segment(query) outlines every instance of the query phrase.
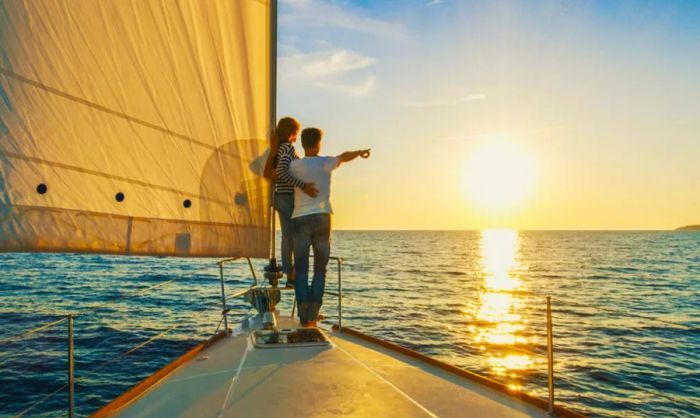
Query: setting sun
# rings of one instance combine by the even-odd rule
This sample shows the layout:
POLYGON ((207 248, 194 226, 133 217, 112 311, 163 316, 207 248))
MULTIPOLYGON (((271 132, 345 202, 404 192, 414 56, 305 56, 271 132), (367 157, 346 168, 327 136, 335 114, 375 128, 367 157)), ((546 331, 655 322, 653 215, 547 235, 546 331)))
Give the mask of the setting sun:
POLYGON ((535 180, 535 165, 534 160, 530 154, 512 142, 494 142, 486 145, 474 151, 466 162, 465 183, 467 198, 472 202, 484 209, 493 210, 508 210, 523 203, 531 191, 535 180))

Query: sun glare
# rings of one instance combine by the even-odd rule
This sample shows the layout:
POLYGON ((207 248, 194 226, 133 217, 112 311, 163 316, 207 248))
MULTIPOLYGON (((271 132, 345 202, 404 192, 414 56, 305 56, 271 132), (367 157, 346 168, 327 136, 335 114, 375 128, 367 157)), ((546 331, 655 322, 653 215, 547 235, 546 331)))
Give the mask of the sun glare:
POLYGON ((523 302, 518 294, 526 289, 523 281, 517 277, 517 272, 523 268, 518 259, 520 241, 518 232, 510 229, 489 229, 481 232, 481 245, 482 267, 484 279, 483 288, 479 296, 478 306, 467 329, 473 334, 473 341, 484 353, 488 353, 488 366, 495 375, 514 377, 532 368, 534 361, 529 354, 521 349, 531 344, 531 340, 524 334, 527 321, 522 314, 523 302))
POLYGON ((503 141, 488 144, 474 151, 466 162, 465 183, 467 196, 470 201, 487 210, 509 210, 523 203, 531 191, 535 178, 535 163, 531 155, 512 142, 503 141))

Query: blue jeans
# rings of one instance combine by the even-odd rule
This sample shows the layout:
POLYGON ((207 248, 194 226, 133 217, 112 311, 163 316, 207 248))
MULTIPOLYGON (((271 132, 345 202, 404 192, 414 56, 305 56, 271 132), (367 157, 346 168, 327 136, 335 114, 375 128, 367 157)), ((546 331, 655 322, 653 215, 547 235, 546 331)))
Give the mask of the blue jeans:
POLYGON ((290 193, 276 193, 274 197, 274 207, 277 211, 279 215, 281 232, 281 249, 282 271, 289 275, 292 270, 293 235, 293 229, 291 217, 294 209, 294 195, 290 193))
POLYGON ((317 319, 320 308, 322 304, 325 285, 325 277, 330 254, 330 233, 331 227, 330 214, 313 214, 293 219, 294 239, 294 248, 296 271, 295 293, 298 304, 299 321, 303 324, 317 319), (310 288, 308 283, 309 267, 309 253, 312 246, 314 254, 314 270, 310 288))

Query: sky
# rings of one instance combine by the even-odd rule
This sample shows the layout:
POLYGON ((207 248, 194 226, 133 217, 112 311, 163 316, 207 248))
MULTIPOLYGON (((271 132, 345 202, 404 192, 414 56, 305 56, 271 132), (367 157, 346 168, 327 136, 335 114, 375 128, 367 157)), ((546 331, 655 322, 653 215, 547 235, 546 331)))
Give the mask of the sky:
POLYGON ((293 115, 305 126, 318 126, 326 132, 321 152, 330 155, 361 148, 372 148, 372 158, 350 162, 333 173, 334 229, 478 229, 502 227, 524 229, 668 229, 700 221, 700 1, 514 1, 404 0, 400 1, 280 0, 279 31, 278 116, 293 115))

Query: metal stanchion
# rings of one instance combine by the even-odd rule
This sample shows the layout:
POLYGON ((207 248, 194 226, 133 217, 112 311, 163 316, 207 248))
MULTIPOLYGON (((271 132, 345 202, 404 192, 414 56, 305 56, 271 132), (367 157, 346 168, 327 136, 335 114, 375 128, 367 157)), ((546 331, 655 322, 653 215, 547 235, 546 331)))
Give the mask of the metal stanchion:
POLYGON ((259 285, 256 273, 251 261, 251 260, 248 256, 247 259, 255 284, 255 286, 257 286, 259 285))
POLYGON ((342 331, 342 280, 341 273, 342 269, 341 267, 342 263, 342 259, 338 258, 337 260, 338 266, 338 329, 342 331))
POLYGON ((552 316, 551 309, 551 296, 546 296, 547 306, 547 343, 548 365, 548 411, 550 415, 554 415, 554 372, 553 353, 554 349, 553 344, 552 316))
POLYGON ((74 388, 74 343, 73 322, 74 318, 72 314, 68 314, 68 381, 69 403, 68 407, 69 411, 69 418, 74 418, 74 401, 75 397, 74 388))
POLYGON ((222 312, 224 324, 224 331, 226 336, 229 336, 229 331, 227 319, 227 315, 226 298, 224 284, 223 263, 219 263, 220 270, 221 290, 222 308, 222 312))

